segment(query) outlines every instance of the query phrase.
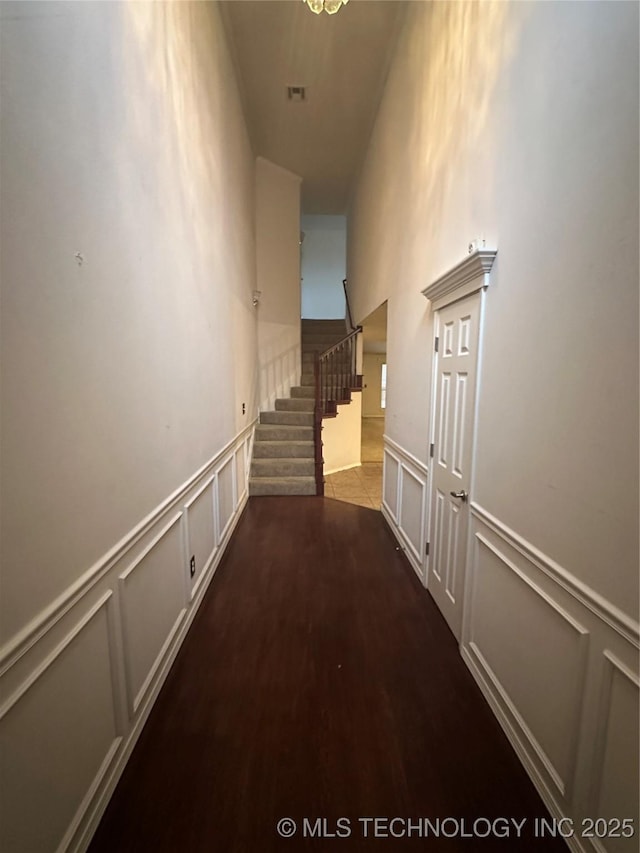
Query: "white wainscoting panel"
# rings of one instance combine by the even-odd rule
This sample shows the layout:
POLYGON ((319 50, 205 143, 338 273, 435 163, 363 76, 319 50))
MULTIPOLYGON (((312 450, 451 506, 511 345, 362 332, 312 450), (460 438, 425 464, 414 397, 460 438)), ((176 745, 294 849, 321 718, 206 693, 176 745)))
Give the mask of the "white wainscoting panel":
POLYGON ((383 500, 382 511, 411 564, 424 584, 425 576, 426 520, 428 473, 427 466, 387 436, 384 436, 383 500))
POLYGON ((215 476, 211 476, 184 505, 185 571, 191 599, 201 580, 205 575, 215 555, 216 547, 216 518, 214 497, 215 487, 215 476), (192 577, 190 566, 192 557, 195 562, 195 573, 192 577))
POLYGON ((239 447, 235 454, 236 466, 235 482, 236 484, 236 505, 244 496, 246 476, 246 443, 239 447))
POLYGON ((234 510, 235 497, 234 492, 235 469, 233 456, 218 470, 217 475, 218 490, 217 494, 218 524, 219 535, 220 539, 224 538, 228 526, 232 521, 234 510))
POLYGON ((639 677, 607 649, 604 653, 604 672, 602 698, 600 709, 600 737, 594 765, 596 770, 594 777, 593 795, 589 814, 607 819, 630 818, 635 822, 636 836, 631 839, 611 837, 596 840, 594 845, 597 850, 609 853, 634 853, 638 848, 639 807, 640 795, 637 766, 640 747, 638 727, 639 717, 639 677))
POLYGON ((401 464, 401 493, 399 526, 415 561, 419 566, 421 571, 425 549, 425 529, 426 477, 417 474, 405 464, 401 464))
POLYGON ((53 851, 64 845, 79 818, 79 813, 88 793, 100 782, 122 738, 112 683, 113 662, 108 609, 111 605, 112 592, 108 592, 100 597, 58 646, 54 648, 1 709, 2 768, 0 849, 7 851, 53 851))
POLYGON ((461 653, 554 817, 570 817, 578 831, 567 842, 572 850, 582 853, 630 853, 637 850, 638 816, 638 649, 640 641, 639 626, 480 506, 472 502, 470 542, 466 582, 461 653), (618 838, 588 839, 581 832, 584 818, 633 818, 636 835, 631 839, 618 838))
POLYGON ((183 566, 183 553, 180 526, 182 516, 178 512, 143 552, 120 576, 119 583, 126 670, 127 693, 130 713, 134 715, 159 666, 185 612, 185 580, 183 566))
POLYGON ((3 813, 0 828, 1 850, 39 852, 85 851, 210 581, 247 500, 247 448, 253 438, 254 420, 107 553, 15 638, 0 649, 0 732, 2 756, 0 767, 0 799, 3 813), (196 576, 190 579, 189 556, 196 555, 196 576))
POLYGON ((503 552, 477 532, 473 552, 472 570, 473 585, 468 601, 470 609, 470 628, 467 641, 477 660, 526 738, 530 747, 560 794, 564 795, 574 767, 576 742, 575 734, 579 728, 583 687, 587 661, 588 632, 529 579, 503 552))
POLYGON ((399 470, 400 464, 398 458, 385 447, 384 455, 383 476, 383 499, 382 503, 392 520, 397 524, 398 510, 398 488, 399 470))

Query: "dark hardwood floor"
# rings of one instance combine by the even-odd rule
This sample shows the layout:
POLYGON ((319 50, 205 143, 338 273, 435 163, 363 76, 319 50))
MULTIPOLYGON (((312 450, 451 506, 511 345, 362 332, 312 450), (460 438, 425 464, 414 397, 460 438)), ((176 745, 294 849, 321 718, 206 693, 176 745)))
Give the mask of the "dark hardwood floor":
MULTIPOLYGON (((460 657, 454 639, 427 592, 420 585, 379 512, 326 498, 251 498, 204 601, 92 842, 91 853, 185 851, 264 853, 279 851, 371 850, 486 851, 567 851, 560 839, 534 839, 534 819, 549 815, 460 657), (495 823, 496 832, 509 827, 508 837, 459 837, 472 832, 474 819, 527 819, 518 839, 513 823, 495 823), (407 825, 397 821, 391 829, 405 837, 375 837, 371 822, 365 839, 359 817, 412 819, 411 838, 406 837, 407 825), (338 817, 350 820, 340 825, 348 837, 303 837, 304 819, 327 818, 326 831, 335 832, 338 817), (456 818, 441 826, 442 837, 419 838, 418 819, 456 818), (299 829, 292 838, 280 838, 275 826, 282 817, 294 818, 299 829)), ((478 834, 486 832, 486 823, 479 821, 478 834)))

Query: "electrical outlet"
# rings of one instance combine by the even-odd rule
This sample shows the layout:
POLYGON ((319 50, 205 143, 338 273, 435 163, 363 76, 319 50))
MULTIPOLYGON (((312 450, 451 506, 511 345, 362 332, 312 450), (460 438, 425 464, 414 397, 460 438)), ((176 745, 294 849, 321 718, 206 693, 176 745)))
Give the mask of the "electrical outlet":
POLYGON ((193 578, 195 574, 196 570, 196 564, 195 555, 192 555, 190 561, 190 576, 193 578))

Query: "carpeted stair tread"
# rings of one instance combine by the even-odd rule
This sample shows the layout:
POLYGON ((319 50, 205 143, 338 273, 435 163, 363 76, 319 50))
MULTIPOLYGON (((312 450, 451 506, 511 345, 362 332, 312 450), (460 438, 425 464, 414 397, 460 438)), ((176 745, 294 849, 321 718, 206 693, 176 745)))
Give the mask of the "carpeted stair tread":
POLYGON ((315 398, 315 389, 313 385, 301 385, 299 386, 292 386, 290 390, 291 396, 294 398, 315 398))

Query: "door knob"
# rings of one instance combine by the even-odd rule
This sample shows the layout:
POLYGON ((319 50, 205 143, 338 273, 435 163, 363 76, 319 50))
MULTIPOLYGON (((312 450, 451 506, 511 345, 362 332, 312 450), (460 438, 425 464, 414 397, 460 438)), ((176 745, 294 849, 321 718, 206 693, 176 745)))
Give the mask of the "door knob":
POLYGON ((451 490, 450 494, 452 497, 461 499, 463 502, 467 502, 468 495, 466 491, 462 490, 457 492, 451 490))

